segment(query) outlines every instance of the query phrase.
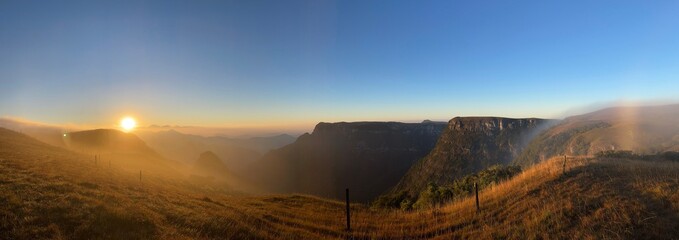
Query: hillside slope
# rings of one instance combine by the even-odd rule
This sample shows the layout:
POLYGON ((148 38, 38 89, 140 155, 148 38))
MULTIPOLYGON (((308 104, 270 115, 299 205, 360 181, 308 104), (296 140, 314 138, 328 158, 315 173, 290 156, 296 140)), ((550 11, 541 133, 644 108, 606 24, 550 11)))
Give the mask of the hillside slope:
POLYGON ((30 121, 7 118, 0 117, 0 127, 25 134, 30 136, 41 141, 49 144, 55 146, 64 147, 63 134, 68 132, 75 131, 79 131, 79 129, 74 129, 66 128, 44 124, 31 122, 30 121))
POLYGON ((79 152, 98 153, 108 153, 135 154, 146 155, 160 157, 154 150, 147 146, 147 144, 135 135, 130 133, 126 133, 118 130, 110 129, 97 129, 93 130, 89 130, 64 133, 63 138, 64 145, 68 148, 79 152))
POLYGON ((611 150, 629 150, 640 153, 653 153, 679 150, 679 104, 673 105, 653 106, 619 107, 609 108, 586 114, 570 117, 566 119, 556 126, 541 134, 531 141, 524 151, 516 159, 514 163, 525 167, 550 157, 562 155, 592 155, 602 151, 611 150))
POLYGON ((428 153, 434 146, 446 123, 428 122, 421 123, 375 122, 335 123, 319 123, 312 133, 300 136, 296 142, 267 154, 253 166, 252 172, 253 180, 272 191, 283 193, 304 193, 333 198, 341 198, 346 187, 354 189, 355 200, 368 201, 393 186, 414 162, 428 153))
POLYGON ((199 158, 195 162, 193 166, 193 171, 202 174, 209 176, 218 176, 227 172, 228 168, 224 165, 222 161, 217 155, 209 151, 200 154, 199 158))
POLYGON ((434 149, 425 157, 421 159, 410 168, 393 190, 393 192, 405 191, 416 194, 423 190, 427 184, 432 183, 439 185, 451 184, 455 180, 468 174, 474 173, 496 164, 508 164, 522 149, 529 139, 551 122, 550 120, 532 118, 522 119, 516 119, 496 117, 458 117, 451 119, 438 140, 434 149))
POLYGON ((468 198, 433 209, 413 212, 372 210, 361 204, 352 204, 352 233, 344 230, 344 205, 340 202, 299 195, 287 195, 252 197, 238 196, 220 190, 192 185, 178 176, 151 169, 141 182, 135 172, 116 167, 108 169, 94 166, 86 156, 47 145, 15 132, 0 129, 0 230, 2 239, 237 239, 409 239, 427 238, 440 239, 498 238, 521 239, 550 238, 558 239, 587 238, 642 239, 679 239, 679 164, 675 162, 645 162, 630 160, 585 159, 569 160, 566 175, 561 174, 561 159, 543 162, 510 180, 480 192, 481 211, 476 214, 473 198, 468 198))

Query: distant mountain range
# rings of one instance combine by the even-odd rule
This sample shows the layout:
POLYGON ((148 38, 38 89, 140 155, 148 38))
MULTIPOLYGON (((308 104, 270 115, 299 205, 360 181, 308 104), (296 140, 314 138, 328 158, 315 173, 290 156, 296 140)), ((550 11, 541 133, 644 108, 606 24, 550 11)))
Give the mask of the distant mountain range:
POLYGON ((229 169, 240 174, 246 174, 242 172, 249 164, 258 159, 265 153, 272 149, 279 148, 295 141, 296 137, 286 134, 263 137, 233 138, 219 136, 207 137, 182 133, 171 129, 170 130, 156 131, 140 130, 127 134, 111 129, 100 129, 95 131, 79 129, 74 129, 5 118, 0 118, 0 126, 9 129, 26 134, 50 145, 78 150, 78 151, 99 152, 112 150, 98 144, 101 143, 111 144, 116 139, 106 139, 104 135, 116 138, 123 136, 130 138, 127 144, 143 145, 164 158, 192 166, 197 158, 206 151, 211 151, 219 157, 229 169), (75 136, 75 144, 71 143, 75 136), (100 149, 91 149, 98 146, 100 149))
POLYGON ((268 137, 237 138, 219 137, 221 136, 208 137, 186 134, 173 130, 156 132, 148 131, 139 131, 135 133, 159 153, 167 158, 192 165, 197 156, 206 151, 211 151, 221 159, 228 168, 237 173, 242 174, 246 167, 254 161, 260 158, 262 154, 270 150, 282 147, 295 141, 295 137, 285 134, 268 137))
POLYGON ((295 143, 272 151, 263 156, 251 169, 251 179, 271 191, 280 192, 298 192, 336 198, 343 196, 345 187, 351 189, 353 199, 357 201, 369 201, 394 185, 416 160, 424 156, 433 148, 439 136, 445 127, 445 123, 428 121, 421 123, 409 123, 387 122, 319 123, 311 134, 305 134, 299 137, 295 143))

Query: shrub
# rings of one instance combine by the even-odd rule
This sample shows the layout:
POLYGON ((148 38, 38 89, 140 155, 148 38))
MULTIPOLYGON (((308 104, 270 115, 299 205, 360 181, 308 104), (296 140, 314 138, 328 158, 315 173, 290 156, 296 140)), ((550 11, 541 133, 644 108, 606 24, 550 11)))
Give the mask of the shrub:
POLYGON ((631 151, 613 150, 608 150, 606 151, 602 151, 595 154, 596 158, 619 158, 632 159, 636 159, 641 158, 641 156, 636 154, 631 151))
POLYGON ((494 165, 476 174, 471 174, 455 181, 450 186, 439 186, 434 183, 429 183, 426 189, 419 194, 413 205, 413 209, 422 209, 436 206, 453 199, 457 199, 466 197, 473 193, 474 189, 474 184, 478 182, 479 188, 484 188, 506 180, 518 174, 523 170, 518 166, 508 166, 494 165))
MULTIPOLYGON (((407 201, 412 202, 409 194, 407 191, 402 191, 400 192, 383 195, 376 199, 372 204, 373 207, 382 208, 386 207, 387 208, 399 208, 403 209, 403 203, 407 201)), ((411 205, 412 205, 412 203, 408 203, 411 205)))
POLYGON ((414 196, 406 191, 382 195, 372 203, 372 208, 399 208, 403 210, 422 209, 433 207, 455 199, 463 198, 473 193, 474 187, 474 183, 478 183, 480 188, 484 188, 506 180, 518 174, 522 171, 520 166, 510 166, 494 165, 476 174, 471 174, 455 181, 451 184, 447 186, 441 186, 432 182, 428 184, 425 190, 414 196))
POLYGON ((679 152, 669 151, 661 153, 655 154, 637 154, 632 151, 622 150, 609 150, 607 151, 598 152, 598 153, 594 155, 598 158, 609 158, 626 159, 630 159, 650 161, 658 161, 662 160, 671 161, 679 161, 679 152))
POLYGON ((444 202, 449 200, 452 196, 452 192, 448 189, 441 187, 434 183, 429 183, 426 189, 420 193, 417 200, 412 207, 415 209, 422 209, 432 207, 440 204, 444 202))
POLYGON ((400 209, 406 211, 411 210, 413 205, 413 202, 409 199, 404 199, 400 204, 400 209))

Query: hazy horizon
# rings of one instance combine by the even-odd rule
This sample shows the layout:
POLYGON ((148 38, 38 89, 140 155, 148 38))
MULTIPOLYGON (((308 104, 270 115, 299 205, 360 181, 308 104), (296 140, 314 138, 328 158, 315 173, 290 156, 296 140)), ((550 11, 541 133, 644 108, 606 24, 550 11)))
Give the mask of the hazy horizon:
MULTIPOLYGON (((311 133, 317 124, 323 122, 333 123, 338 122, 390 122, 419 123, 426 120, 441 122, 446 122, 455 117, 469 117, 482 116, 493 117, 526 118, 563 119, 572 116, 583 114, 608 108, 617 107, 656 106, 679 104, 679 102, 667 100, 654 100, 652 101, 635 101, 602 102, 579 106, 570 108, 562 111, 562 113, 555 117, 523 116, 485 115, 458 115, 443 119, 432 119, 426 118, 414 120, 384 119, 363 119, 332 121, 319 121, 305 125, 294 126, 275 126, 261 127, 253 126, 233 127, 166 124, 142 123, 135 127, 134 131, 163 131, 174 130, 186 134, 205 136, 219 136, 235 138, 264 137, 286 134, 296 137, 305 133, 311 133)), ((108 129, 122 129, 119 122, 120 118, 116 119, 107 125, 82 125, 70 123, 55 123, 43 122, 33 119, 28 119, 10 116, 0 116, 0 120, 10 120, 32 125, 38 125, 62 128, 66 130, 86 130, 103 128, 108 129)))

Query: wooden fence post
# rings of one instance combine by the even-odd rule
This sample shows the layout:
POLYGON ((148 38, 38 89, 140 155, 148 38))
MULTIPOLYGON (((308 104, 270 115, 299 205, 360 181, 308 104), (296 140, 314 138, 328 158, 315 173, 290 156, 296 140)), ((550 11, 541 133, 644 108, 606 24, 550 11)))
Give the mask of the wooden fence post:
POLYGON ((562 173, 565 175, 566 165, 567 156, 565 155, 564 154, 563 169, 562 173))
POLYGON ((350 205, 349 194, 349 190, 350 189, 346 188, 346 227, 347 231, 351 231, 350 220, 350 205))
POLYGON ((478 191, 478 183, 475 182, 474 184, 476 200, 476 208, 477 212, 480 212, 479 200, 478 191))

